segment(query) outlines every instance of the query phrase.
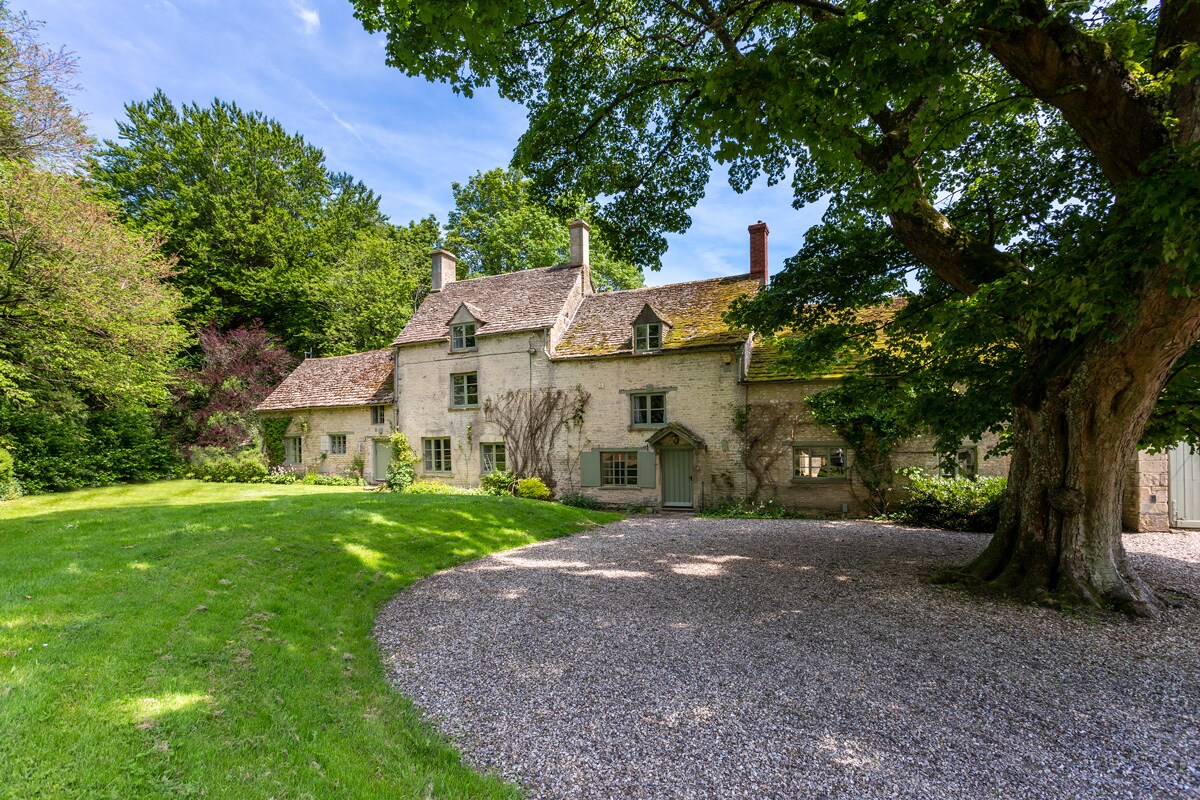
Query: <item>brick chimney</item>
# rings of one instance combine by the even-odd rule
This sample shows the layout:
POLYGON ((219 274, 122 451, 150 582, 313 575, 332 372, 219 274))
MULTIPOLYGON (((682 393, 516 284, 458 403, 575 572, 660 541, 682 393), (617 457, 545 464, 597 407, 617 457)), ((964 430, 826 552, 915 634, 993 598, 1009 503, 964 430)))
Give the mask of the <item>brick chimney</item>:
POLYGON ((456 271, 457 257, 450 251, 443 249, 438 249, 431 252, 432 262, 432 281, 431 292, 438 292, 456 280, 456 271))
POLYGON ((575 219, 569 223, 570 239, 570 266, 577 266, 582 267, 583 277, 583 292, 590 295, 593 291, 590 275, 590 225, 582 219, 575 219))
POLYGON ((768 281, 768 237, 769 231, 768 226, 760 219, 757 223, 750 225, 748 229, 750 236, 750 276, 759 280, 764 287, 768 281))

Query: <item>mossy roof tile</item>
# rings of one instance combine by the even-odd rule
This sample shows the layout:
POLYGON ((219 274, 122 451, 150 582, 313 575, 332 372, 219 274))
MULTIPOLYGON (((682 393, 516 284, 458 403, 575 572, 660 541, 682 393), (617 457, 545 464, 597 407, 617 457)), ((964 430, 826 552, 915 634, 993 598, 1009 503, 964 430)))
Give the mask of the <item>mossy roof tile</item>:
POLYGON ((591 295, 585 298, 562 340, 555 350, 555 357, 570 358, 633 354, 633 323, 648 304, 665 321, 661 351, 670 351, 703 346, 742 345, 748 333, 728 325, 723 316, 736 298, 753 294, 761 287, 757 279, 744 275, 591 295))

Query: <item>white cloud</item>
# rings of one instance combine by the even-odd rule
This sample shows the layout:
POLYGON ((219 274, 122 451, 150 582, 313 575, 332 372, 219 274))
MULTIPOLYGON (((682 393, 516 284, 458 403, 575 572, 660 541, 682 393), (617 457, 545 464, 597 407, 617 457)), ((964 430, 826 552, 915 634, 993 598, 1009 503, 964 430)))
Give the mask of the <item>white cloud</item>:
POLYGON ((316 9, 307 7, 306 5, 298 0, 292 0, 291 7, 293 11, 303 26, 305 34, 311 35, 318 31, 321 25, 319 13, 316 9))

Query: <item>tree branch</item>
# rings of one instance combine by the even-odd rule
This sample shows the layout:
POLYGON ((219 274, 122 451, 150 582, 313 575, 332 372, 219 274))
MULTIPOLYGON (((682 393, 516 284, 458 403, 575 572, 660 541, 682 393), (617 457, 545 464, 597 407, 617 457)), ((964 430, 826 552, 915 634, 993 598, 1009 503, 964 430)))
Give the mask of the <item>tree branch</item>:
MULTIPOLYGON (((1161 4, 1152 66, 1156 73, 1177 69, 1180 64, 1182 47, 1185 43, 1200 41, 1200 3, 1193 0, 1165 0, 1161 4)), ((1179 123, 1174 140, 1179 147, 1200 141, 1200 75, 1186 82, 1173 82, 1170 91, 1170 105, 1179 123)))
POLYGON ((898 158, 911 170, 911 188, 917 192, 917 198, 908 208, 889 210, 888 215, 893 232, 912 254, 954 289, 966 295, 974 294, 983 285, 1024 268, 1015 257, 971 236, 960 229, 934 206, 925 193, 914 156, 908 153, 910 142, 908 127, 925 104, 926 98, 918 98, 898 112, 886 108, 871 116, 883 135, 879 142, 872 142, 856 130, 847 133, 859 143, 858 158, 879 176, 888 171, 898 158))
POLYGON ((976 38, 1015 79, 1030 89, 1037 98, 1057 108, 1094 155, 1103 172, 1114 186, 1142 175, 1142 164, 1168 141, 1167 130, 1120 60, 1112 57, 1106 45, 1088 36, 1060 17, 1052 16, 1043 0, 1022 0, 1019 5, 1022 22, 1018 26, 1001 28, 984 25, 976 29, 976 38))

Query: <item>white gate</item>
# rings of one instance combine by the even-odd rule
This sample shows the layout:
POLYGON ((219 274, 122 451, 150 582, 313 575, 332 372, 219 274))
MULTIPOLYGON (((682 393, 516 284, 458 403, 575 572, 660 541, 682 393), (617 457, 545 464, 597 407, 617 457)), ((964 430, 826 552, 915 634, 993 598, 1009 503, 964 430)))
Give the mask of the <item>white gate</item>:
POLYGON ((1187 444, 1180 444, 1170 451, 1169 462, 1170 523, 1172 527, 1191 528, 1200 528, 1200 453, 1187 444))

